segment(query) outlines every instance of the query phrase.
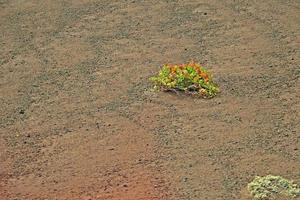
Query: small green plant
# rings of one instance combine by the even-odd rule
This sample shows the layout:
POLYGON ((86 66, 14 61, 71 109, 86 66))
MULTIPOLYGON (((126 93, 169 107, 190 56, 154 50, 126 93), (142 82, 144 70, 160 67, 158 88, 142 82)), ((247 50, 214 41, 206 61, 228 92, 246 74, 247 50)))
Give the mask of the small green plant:
POLYGON ((257 176, 253 181, 248 184, 248 189, 251 194, 254 198, 254 199, 261 200, 265 200, 274 199, 276 194, 279 194, 288 196, 292 198, 293 197, 299 197, 300 195, 300 188, 294 183, 293 182, 283 178, 279 176, 267 175, 268 176, 261 177, 257 176))
POLYGON ((186 64, 175 65, 167 64, 163 65, 157 76, 151 77, 150 80, 154 82, 155 88, 165 91, 173 91, 175 92, 182 91, 188 94, 196 95, 204 97, 212 97, 216 95, 219 91, 218 86, 213 82, 211 74, 204 68, 199 64, 192 62, 186 64))

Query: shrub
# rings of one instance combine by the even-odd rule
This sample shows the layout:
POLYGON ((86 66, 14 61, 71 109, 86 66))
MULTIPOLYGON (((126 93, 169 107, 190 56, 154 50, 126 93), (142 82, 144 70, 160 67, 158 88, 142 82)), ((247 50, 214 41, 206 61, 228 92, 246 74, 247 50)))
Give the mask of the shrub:
POLYGON ((177 65, 167 64, 163 65, 159 72, 157 76, 150 78, 150 80, 154 82, 155 88, 165 91, 175 91, 173 92, 181 91, 190 94, 205 97, 212 97, 216 95, 219 91, 218 86, 213 82, 211 74, 204 68, 199 64, 193 62, 189 62, 191 63, 177 65))
POLYGON ((299 197, 300 195, 300 188, 295 184, 293 182, 283 178, 279 176, 267 175, 268 176, 261 177, 257 176, 252 182, 248 184, 248 189, 251 194, 254 198, 255 199, 259 200, 263 200, 274 199, 276 194, 287 195, 285 196, 295 197, 299 197))

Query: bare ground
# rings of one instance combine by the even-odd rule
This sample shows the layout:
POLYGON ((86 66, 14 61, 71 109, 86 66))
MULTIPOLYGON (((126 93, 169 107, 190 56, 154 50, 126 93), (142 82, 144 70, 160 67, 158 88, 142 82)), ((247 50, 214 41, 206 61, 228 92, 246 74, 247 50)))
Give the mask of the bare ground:
POLYGON ((70 1, 52 0, 38 1, 0 0, 0 186, 0 200, 43 199, 164 200, 251 200, 246 190, 247 183, 257 175, 276 174, 292 179, 300 185, 300 53, 300 2, 292 0, 238 1, 233 0, 145 1, 108 1, 78 0, 70 1), (214 99, 197 99, 180 95, 151 92, 148 78, 156 72, 162 63, 182 63, 192 59, 198 61, 210 70, 221 87, 222 93, 214 99))

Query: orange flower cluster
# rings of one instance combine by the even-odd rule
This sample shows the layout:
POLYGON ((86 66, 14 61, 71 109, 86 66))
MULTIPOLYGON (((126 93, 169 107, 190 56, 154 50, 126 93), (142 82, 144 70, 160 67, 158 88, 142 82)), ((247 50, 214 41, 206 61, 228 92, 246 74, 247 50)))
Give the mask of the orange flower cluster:
POLYGON ((206 81, 204 82, 209 82, 209 75, 202 69, 201 65, 192 61, 193 62, 191 62, 187 64, 166 64, 166 65, 170 70, 171 74, 176 74, 176 72, 178 69, 183 70, 187 69, 189 67, 193 68, 198 74, 201 77, 206 81))

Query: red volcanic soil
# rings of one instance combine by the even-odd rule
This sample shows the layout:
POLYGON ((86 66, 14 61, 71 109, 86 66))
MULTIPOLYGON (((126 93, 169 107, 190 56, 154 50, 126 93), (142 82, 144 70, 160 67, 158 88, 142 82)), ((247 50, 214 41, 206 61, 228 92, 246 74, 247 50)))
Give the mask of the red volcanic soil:
POLYGON ((117 1, 75 0, 71 1, 51 0, 37 1, 1 0, 0 6, 0 200, 89 200, 251 200, 246 188, 254 176, 271 174, 283 176, 300 184, 300 45, 300 1, 267 0, 263 1, 207 0, 168 1, 148 0, 133 1, 123 0, 117 1), (221 93, 213 99, 201 99, 169 93, 151 91, 150 77, 156 73, 163 63, 183 63, 191 60, 198 61, 214 74, 215 81, 220 85, 221 93))

